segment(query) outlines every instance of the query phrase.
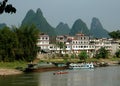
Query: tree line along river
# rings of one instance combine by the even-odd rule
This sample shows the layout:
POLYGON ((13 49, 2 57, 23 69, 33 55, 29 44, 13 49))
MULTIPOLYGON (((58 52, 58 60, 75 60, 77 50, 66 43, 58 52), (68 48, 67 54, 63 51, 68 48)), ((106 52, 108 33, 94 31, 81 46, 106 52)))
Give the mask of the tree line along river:
POLYGON ((89 69, 73 70, 63 70, 68 72, 68 74, 64 74, 56 75, 52 74, 57 71, 46 72, 38 73, 29 73, 18 75, 12 75, 3 77, 2 75, 0 78, 0 86, 120 86, 120 66, 111 66, 107 67, 102 67, 93 69, 89 69))

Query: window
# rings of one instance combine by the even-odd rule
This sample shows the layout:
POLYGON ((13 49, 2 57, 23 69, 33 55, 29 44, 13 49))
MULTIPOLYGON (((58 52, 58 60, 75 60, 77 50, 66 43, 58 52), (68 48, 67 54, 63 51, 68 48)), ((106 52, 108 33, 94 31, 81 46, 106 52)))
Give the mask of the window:
POLYGON ((53 46, 50 46, 50 48, 53 48, 53 46))
POLYGON ((86 39, 86 37, 83 38, 86 39))
POLYGON ((83 47, 86 48, 86 46, 83 47))
POLYGON ((77 46, 76 47, 77 49, 77 46))
POLYGON ((70 46, 67 46, 67 48, 70 48, 70 46))

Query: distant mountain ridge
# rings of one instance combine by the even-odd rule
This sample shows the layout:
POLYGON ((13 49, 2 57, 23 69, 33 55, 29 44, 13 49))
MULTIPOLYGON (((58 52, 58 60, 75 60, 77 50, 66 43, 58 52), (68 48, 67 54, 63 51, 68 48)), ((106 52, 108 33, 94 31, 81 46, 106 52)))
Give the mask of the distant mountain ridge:
POLYGON ((44 17, 42 12, 39 7, 36 12, 36 14, 33 10, 29 10, 26 15, 22 22, 22 25, 28 25, 32 24, 36 25, 37 28, 41 30, 40 31, 44 33, 49 35, 50 36, 55 36, 56 35, 54 29, 47 21, 44 17))
POLYGON ((111 36, 108 35, 108 31, 104 29, 101 23, 98 18, 93 17, 95 18, 92 19, 90 31, 91 36, 95 37, 96 38, 109 38, 111 36))
POLYGON ((65 24, 62 22, 60 22, 57 26, 55 30, 57 35, 69 35, 70 29, 68 25, 69 24, 65 24))
POLYGON ((68 24, 65 24, 61 22, 58 24, 56 28, 53 28, 47 21, 43 15, 42 11, 41 11, 39 7, 36 12, 36 14, 33 10, 29 10, 26 15, 22 22, 22 25, 28 25, 32 24, 36 25, 39 30, 40 28, 40 31, 44 33, 49 35, 49 36, 64 35, 69 35, 73 36, 78 33, 82 33, 86 35, 89 35, 96 38, 107 38, 109 37, 108 33, 109 33, 108 31, 104 29, 101 23, 98 18, 95 18, 95 16, 92 20, 90 29, 88 29, 88 28, 85 22, 84 23, 81 19, 77 19, 74 23, 71 29, 69 28, 68 24))
POLYGON ((87 35, 89 35, 89 30, 86 24, 87 23, 85 23, 80 19, 79 19, 75 21, 69 34, 73 36, 78 33, 83 33, 87 35))

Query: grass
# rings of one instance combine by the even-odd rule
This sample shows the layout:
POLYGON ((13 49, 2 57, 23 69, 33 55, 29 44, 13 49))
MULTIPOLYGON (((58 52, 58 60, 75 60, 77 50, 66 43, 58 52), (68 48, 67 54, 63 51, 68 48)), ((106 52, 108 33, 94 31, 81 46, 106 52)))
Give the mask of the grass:
POLYGON ((110 58, 111 61, 120 61, 120 58, 110 58))
POLYGON ((18 67, 26 68, 25 67, 27 66, 27 62, 21 61, 16 61, 14 62, 0 62, 0 68, 3 68, 14 69, 18 67))
MULTIPOLYGON (((0 62, 0 68, 3 68, 14 69, 18 67, 26 68, 27 66, 27 62, 21 61, 17 61, 13 62, 0 62)), ((80 62, 80 60, 78 59, 73 59, 67 58, 69 59, 56 58, 58 59, 49 59, 39 60, 39 62, 37 63, 44 62, 56 62, 60 63, 73 62, 80 62)), ((104 59, 100 60, 102 59, 89 58, 85 60, 87 61, 85 62, 98 62, 107 60, 108 61, 120 61, 120 58, 112 58, 104 59)))
MULTIPOLYGON (((76 59, 69 59, 71 58, 66 59, 60 58, 56 58, 58 59, 48 59, 40 60, 40 62, 56 62, 60 63, 71 62, 82 62, 82 60, 76 59)), ((92 58, 88 58, 87 57, 86 62, 99 62, 107 60, 108 61, 120 61, 120 58, 114 58, 100 59, 92 58)))
POLYGON ((99 60, 100 59, 92 58, 88 58, 87 57, 86 62, 98 62, 99 60))
POLYGON ((46 59, 38 61, 40 62, 56 62, 60 63, 71 62, 79 62, 79 59, 71 59, 67 58, 69 59, 57 58, 55 59, 46 59))

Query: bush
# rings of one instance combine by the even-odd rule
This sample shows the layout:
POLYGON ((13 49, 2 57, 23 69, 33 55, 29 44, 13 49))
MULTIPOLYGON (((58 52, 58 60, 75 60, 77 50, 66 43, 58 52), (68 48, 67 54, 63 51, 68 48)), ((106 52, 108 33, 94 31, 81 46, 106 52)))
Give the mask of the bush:
POLYGON ((74 53, 73 55, 72 53, 70 57, 72 58, 70 59, 72 59, 76 58, 75 57, 74 53))
POLYGON ((82 60, 86 60, 88 56, 87 53, 88 52, 83 51, 82 52, 78 54, 79 59, 82 60))
POLYGON ((65 54, 65 57, 69 57, 69 55, 67 54, 65 54))
POLYGON ((116 57, 120 58, 120 50, 119 50, 115 53, 116 57))
POLYGON ((96 53, 95 58, 99 59, 100 58, 104 58, 102 59, 108 58, 108 51, 103 47, 101 47, 96 53))

